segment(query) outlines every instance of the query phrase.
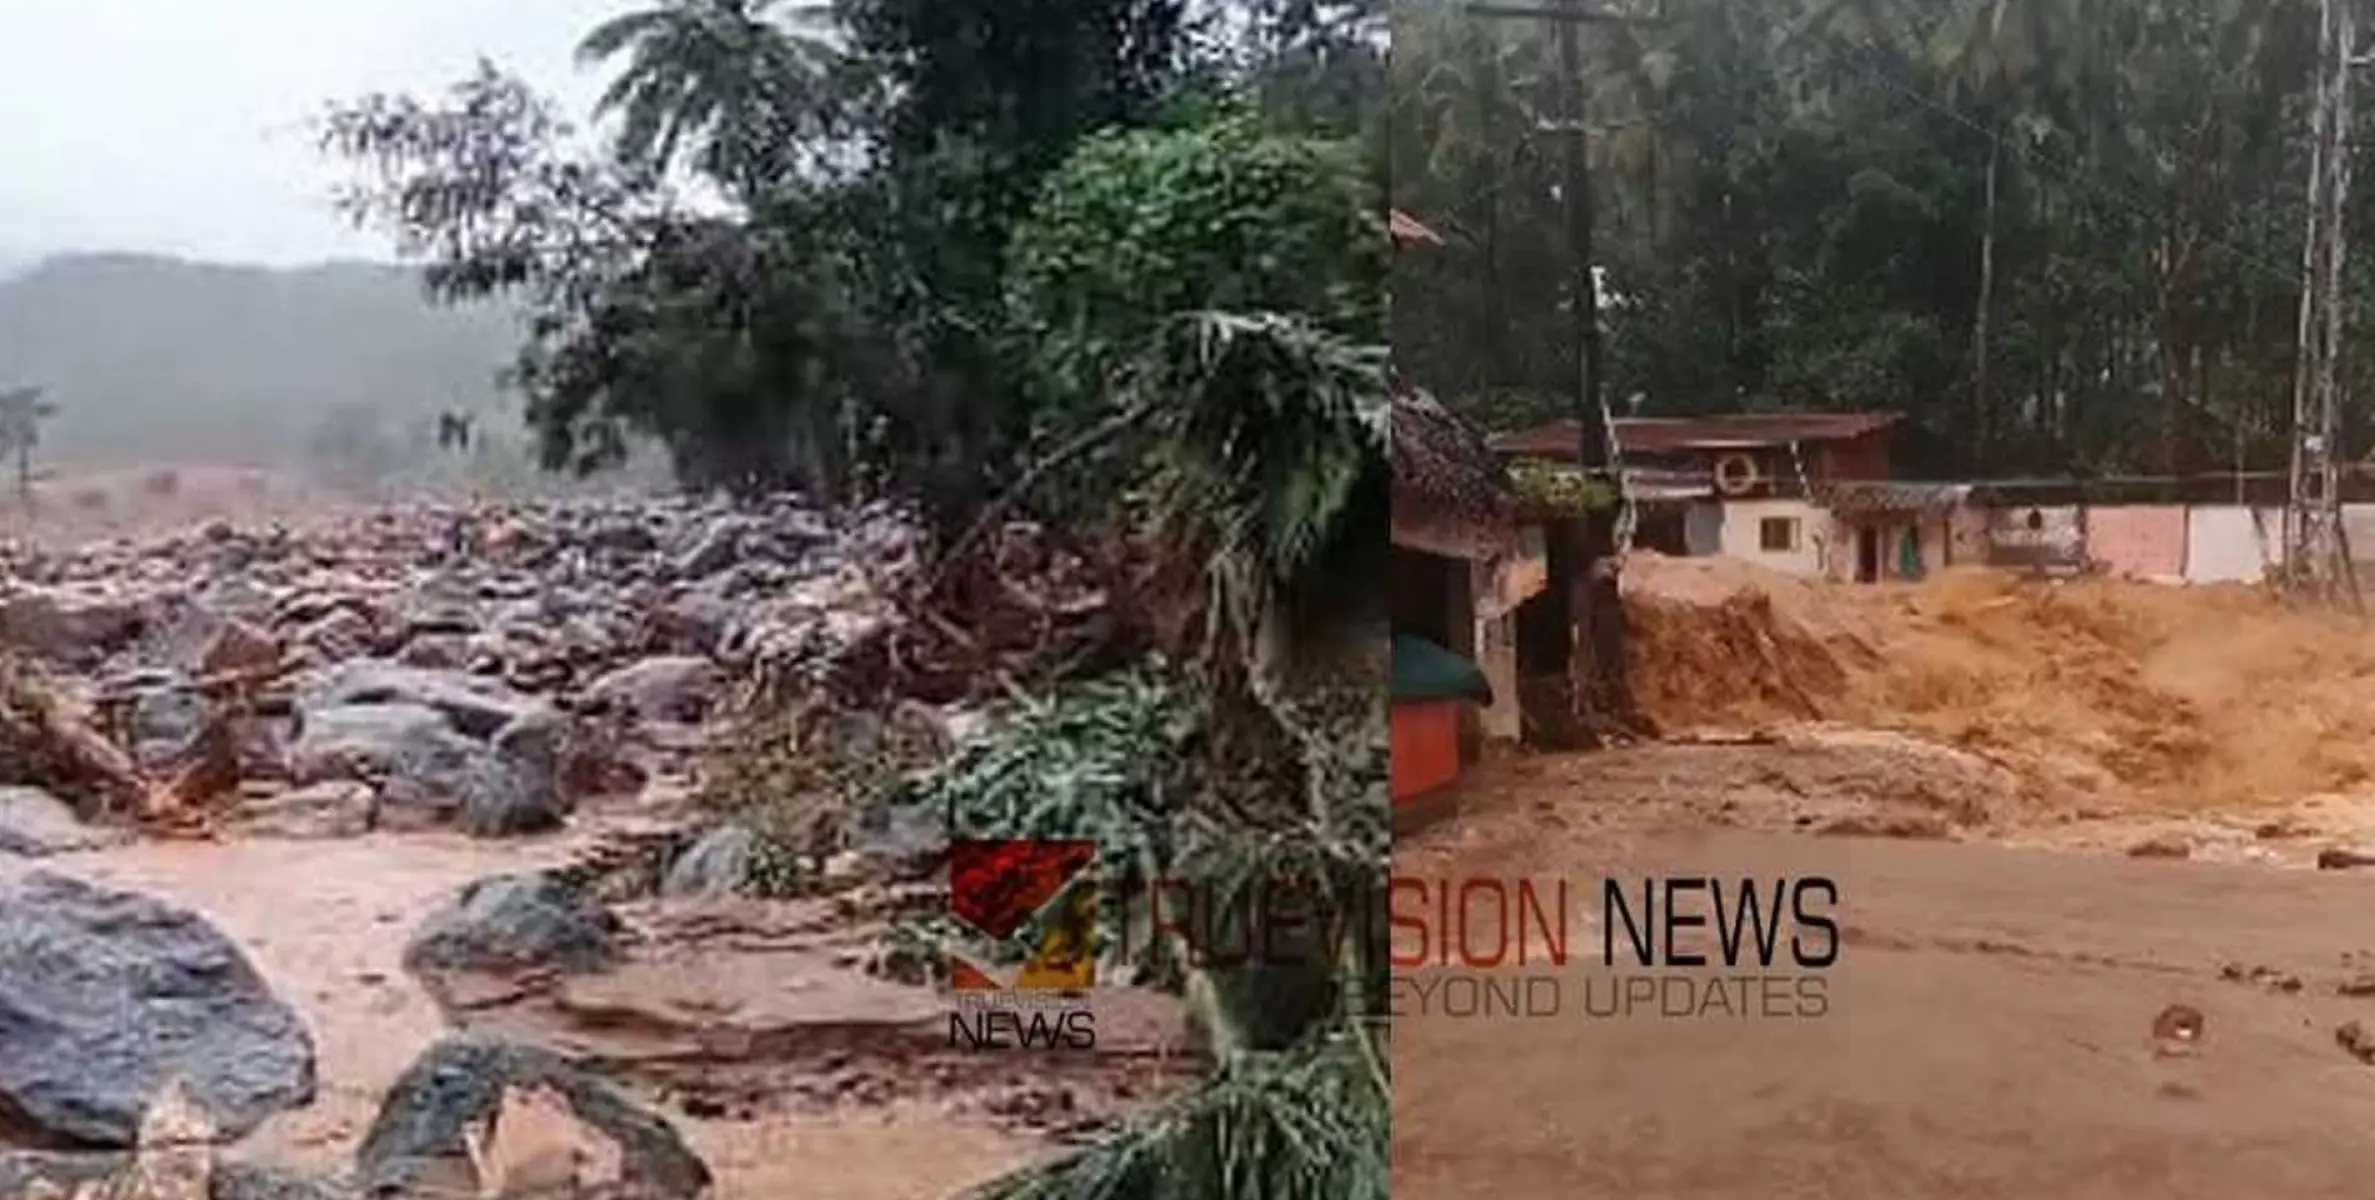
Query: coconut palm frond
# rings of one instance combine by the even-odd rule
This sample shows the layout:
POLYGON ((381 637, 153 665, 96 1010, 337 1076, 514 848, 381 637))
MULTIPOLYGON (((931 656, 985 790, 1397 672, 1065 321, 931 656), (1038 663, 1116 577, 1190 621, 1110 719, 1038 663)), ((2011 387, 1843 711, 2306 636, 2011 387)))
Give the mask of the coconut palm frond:
POLYGON ((1003 1178, 975 1192, 972 1200, 1207 1200, 1212 1197, 1262 1197, 1266 1200, 1382 1200, 1390 1194, 1390 1084, 1374 1041, 1358 1030, 1339 1028, 1280 1054, 1242 1056, 1214 1083, 1165 1106, 1109 1140, 1061 1162, 1003 1178))
POLYGON ((1353 343, 1296 315, 1199 312, 1175 320, 1153 344, 1140 385, 1164 399, 1155 417, 1164 513, 1221 553, 1245 555, 1262 566, 1276 583, 1290 583, 1354 531, 1361 483, 1383 478, 1391 443, 1385 349, 1353 343))
POLYGON ((829 14, 810 4, 779 16, 762 0, 662 0, 652 8, 622 15, 598 25, 579 42, 576 55, 583 66, 606 62, 625 54, 628 62, 600 95, 598 112, 624 114, 626 124, 618 146, 624 155, 638 164, 666 168, 686 152, 696 159, 720 160, 727 148, 745 151, 780 137, 780 127, 818 109, 827 77, 841 60, 829 14))

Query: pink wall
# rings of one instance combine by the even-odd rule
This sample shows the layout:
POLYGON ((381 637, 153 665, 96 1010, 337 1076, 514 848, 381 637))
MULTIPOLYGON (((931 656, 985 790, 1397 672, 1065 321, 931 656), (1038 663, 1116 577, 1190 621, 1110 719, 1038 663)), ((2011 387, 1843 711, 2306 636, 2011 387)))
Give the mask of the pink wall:
POLYGON ((2089 556, 2113 573, 2143 579, 2182 579, 2186 568, 2187 510, 2181 506, 2139 506, 2093 507, 2086 511, 2086 546, 2089 556))

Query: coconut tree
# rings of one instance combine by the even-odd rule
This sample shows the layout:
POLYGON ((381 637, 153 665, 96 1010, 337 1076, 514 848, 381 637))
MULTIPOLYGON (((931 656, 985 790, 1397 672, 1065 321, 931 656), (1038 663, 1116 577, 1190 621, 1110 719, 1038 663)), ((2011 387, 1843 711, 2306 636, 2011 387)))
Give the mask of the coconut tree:
POLYGON ((605 64, 624 54, 628 60, 598 101, 598 112, 621 117, 618 151, 628 161, 663 171, 686 160, 749 200, 782 166, 775 159, 820 117, 839 50, 834 43, 829 5, 780 6, 773 0, 662 0, 653 7, 614 17, 589 31, 577 49, 581 64, 605 64))

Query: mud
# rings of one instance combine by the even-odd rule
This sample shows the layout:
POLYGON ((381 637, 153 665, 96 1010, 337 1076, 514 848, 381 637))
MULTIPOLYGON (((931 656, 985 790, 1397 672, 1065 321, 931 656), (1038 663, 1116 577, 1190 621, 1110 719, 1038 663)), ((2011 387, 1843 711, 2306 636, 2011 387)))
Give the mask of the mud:
POLYGON ((2210 812, 2280 806, 2320 794, 2350 791, 2375 779, 2375 641, 2348 615, 2287 608, 2266 592, 2238 585, 2187 587, 2098 579, 2045 584, 1982 571, 1949 571, 1923 584, 1841 585, 1787 578, 1741 562, 1642 556, 1627 565, 1628 622, 1634 639, 1631 674, 1644 715, 1666 736, 1822 722, 1911 733, 1987 758, 2020 775, 2033 811, 2210 812))
MULTIPOLYGON (((1456 826, 1439 827, 1398 850, 1397 871, 1425 876, 1825 876, 1838 880, 1845 947, 1827 975, 1829 1007, 1823 1015, 1582 1016, 1464 1016, 1406 1008, 1397 1015, 1395 1047, 1395 1194, 1408 1197, 1614 1195, 1769 1198, 2365 1196, 2375 1144, 2375 1073, 2335 1040, 2351 1021, 2375 1020, 2362 989, 2375 943, 2362 916, 2375 898, 2375 877, 1965 845, 1543 822, 1543 806, 1590 807, 1589 795, 1503 787, 1456 826), (2174 1004, 2202 1013, 2199 1043, 2172 1055, 2153 1043, 2155 1017, 2174 1004)), ((1605 968, 1599 931, 1582 925, 1568 967, 1530 969, 1564 978, 1570 1000, 1605 968)))

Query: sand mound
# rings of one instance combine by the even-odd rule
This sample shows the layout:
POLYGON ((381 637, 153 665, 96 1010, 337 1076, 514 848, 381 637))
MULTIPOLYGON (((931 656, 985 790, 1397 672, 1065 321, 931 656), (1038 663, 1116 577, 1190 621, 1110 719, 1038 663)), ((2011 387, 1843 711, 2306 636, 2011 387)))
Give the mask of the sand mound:
POLYGON ((1866 639, 1825 619, 1818 585, 1727 559, 1674 559, 1646 554, 1629 562, 1624 578, 1627 629, 1630 636, 1629 676, 1641 711, 1662 728, 1766 723, 1777 719, 1823 719, 1852 688, 1854 671, 1874 667, 1878 655, 1866 639))
POLYGON ((1987 572, 1952 571, 1913 585, 1845 585, 1789 578, 1737 561, 1642 556, 1628 562, 1626 590, 1635 693, 1645 714, 1665 732, 1818 720, 1917 732, 1986 755, 2078 802, 2186 807, 2283 802, 2313 793, 2350 790, 2375 778, 2375 624, 2340 614, 2286 609, 2261 591, 2242 587, 2176 587, 2108 580, 2039 584, 1987 572))

